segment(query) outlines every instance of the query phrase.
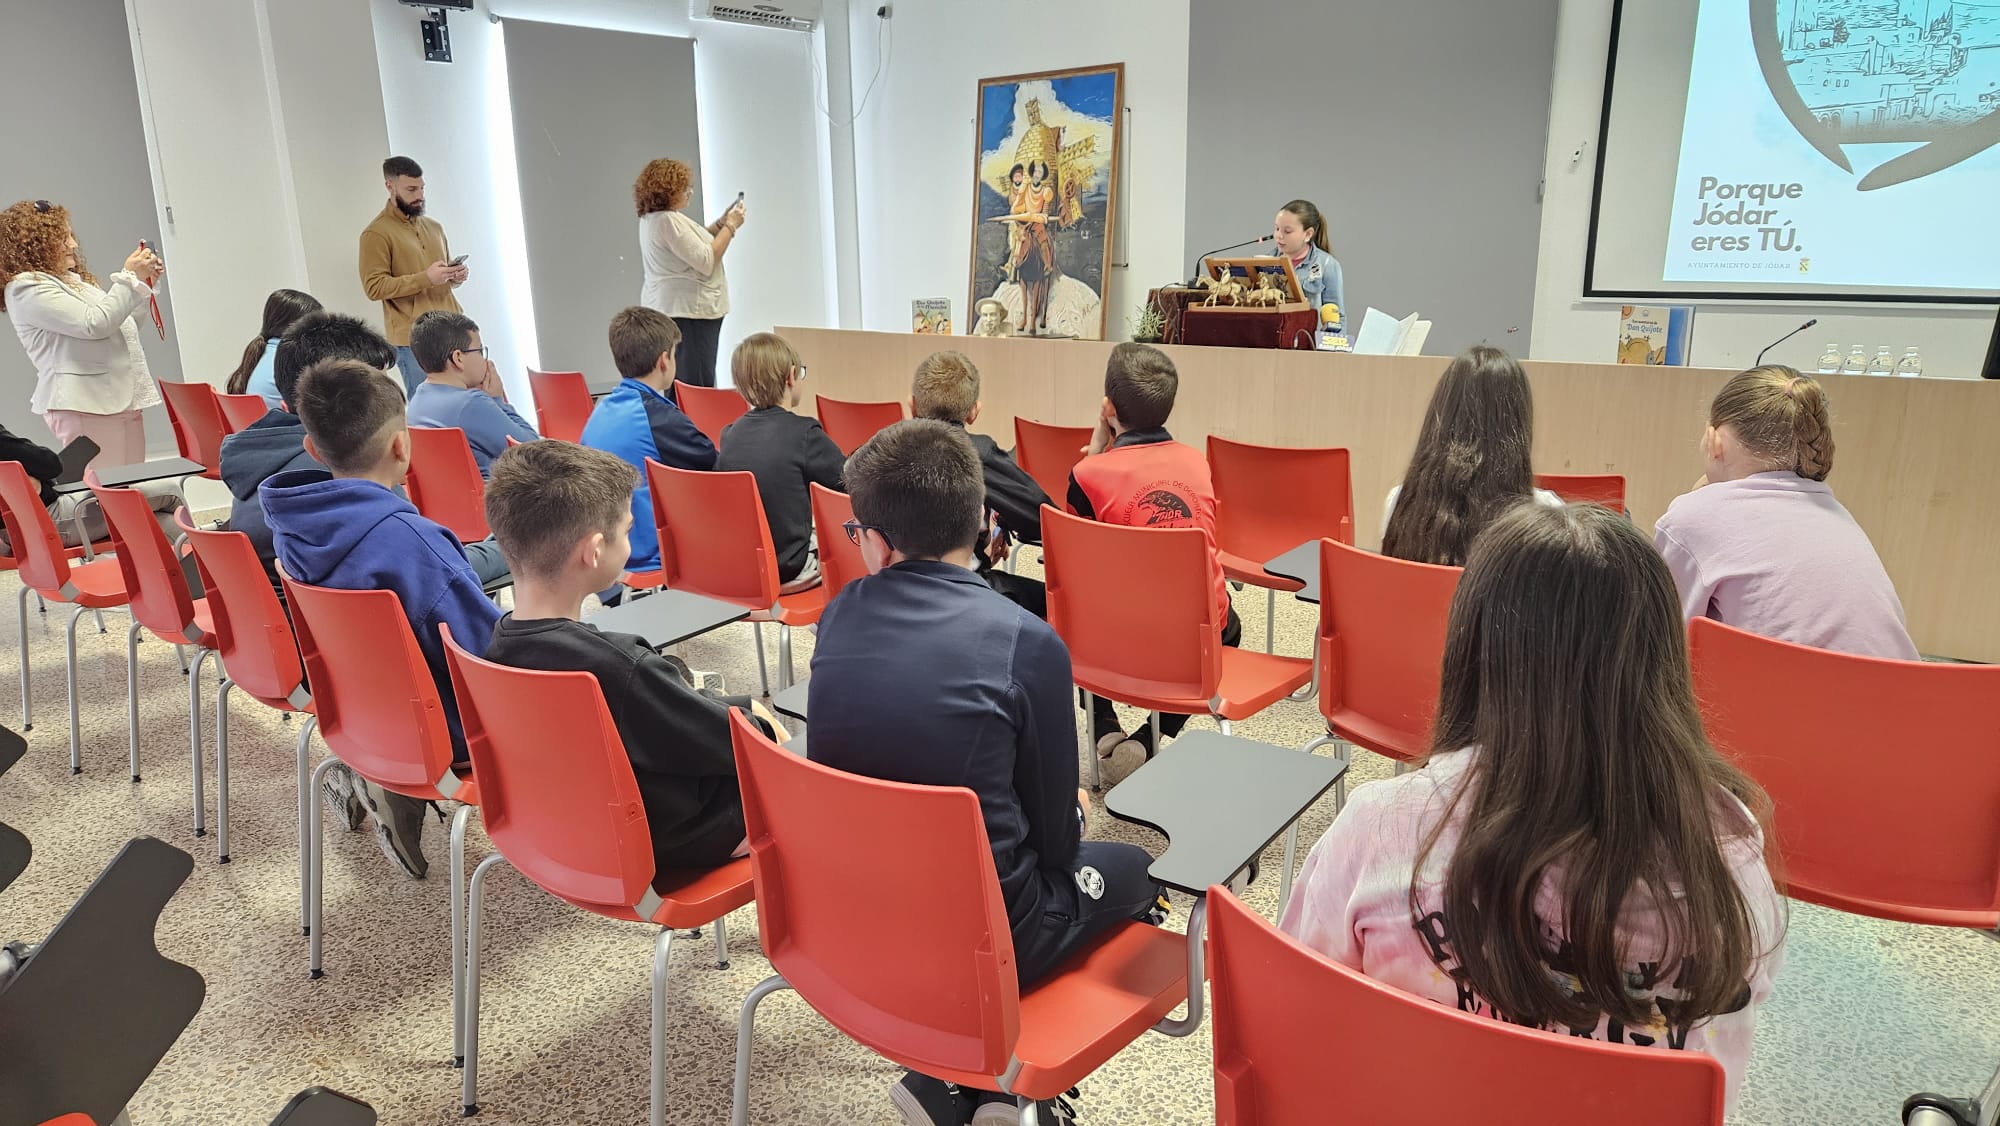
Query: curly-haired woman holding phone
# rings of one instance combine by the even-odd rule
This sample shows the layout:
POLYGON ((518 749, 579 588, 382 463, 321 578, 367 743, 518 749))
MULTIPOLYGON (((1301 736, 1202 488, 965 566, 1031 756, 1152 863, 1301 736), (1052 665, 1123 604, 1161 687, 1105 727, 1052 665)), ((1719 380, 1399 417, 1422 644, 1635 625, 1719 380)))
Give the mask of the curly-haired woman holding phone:
POLYGON ((63 444, 87 435, 101 448, 93 464, 120 465, 145 461, 146 449, 142 410, 162 401, 130 319, 150 299, 165 264, 142 242, 102 289, 81 256, 66 208, 41 200, 18 202, 0 212, 0 311, 8 315, 38 375, 30 406, 63 444))
POLYGON ((721 321, 730 309, 723 259, 746 217, 742 196, 717 220, 705 227, 682 211, 691 196, 692 170, 684 162, 657 158, 646 165, 636 181, 634 191, 644 275, 640 304, 669 315, 682 333, 675 357, 678 380, 710 388, 714 385, 721 321))

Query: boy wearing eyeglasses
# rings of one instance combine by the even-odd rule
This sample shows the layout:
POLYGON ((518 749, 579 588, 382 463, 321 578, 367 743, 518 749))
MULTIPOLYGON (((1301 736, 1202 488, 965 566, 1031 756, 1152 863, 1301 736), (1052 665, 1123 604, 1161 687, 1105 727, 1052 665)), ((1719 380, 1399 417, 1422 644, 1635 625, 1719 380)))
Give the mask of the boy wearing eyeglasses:
MULTIPOLYGON (((1051 627, 989 587, 973 568, 986 497, 979 457, 963 428, 933 419, 914 419, 884 429, 848 459, 845 474, 856 519, 843 530, 858 544, 871 574, 844 586, 821 617, 808 687, 812 760, 850 773, 911 784, 970 788, 977 794, 1010 926, 1016 970, 1023 986, 1037 981, 1105 931, 1131 919, 1157 920, 1162 905, 1146 851, 1131 844, 1083 840, 1087 803, 1079 778, 1071 664, 1067 649, 1051 627)), ((939 1080, 911 1072, 891 1090, 891 1103, 916 1126, 1019 1121, 1011 1097, 952 1089, 939 1080)), ((1043 1107, 1040 1121, 1058 1121, 1055 1107, 1043 1107)))
POLYGON ((492 461, 507 449, 509 439, 523 443, 539 439, 539 433, 506 400, 504 387, 481 339, 478 326, 463 313, 434 310, 422 314, 411 328, 410 349, 426 377, 411 393, 406 414, 412 426, 462 429, 482 477, 489 475, 492 461))

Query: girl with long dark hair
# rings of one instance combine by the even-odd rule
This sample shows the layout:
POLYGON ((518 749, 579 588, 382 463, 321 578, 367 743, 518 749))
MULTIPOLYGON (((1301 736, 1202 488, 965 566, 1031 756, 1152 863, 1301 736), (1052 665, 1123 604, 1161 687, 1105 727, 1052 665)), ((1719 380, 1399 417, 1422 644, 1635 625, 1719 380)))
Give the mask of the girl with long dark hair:
POLYGON ((1520 505, 1486 529, 1473 551, 1451 608, 1431 755, 1422 769, 1358 789, 1308 858, 1281 926, 1328 956, 1408 992, 1494 1019, 1608 1041, 1708 1053, 1724 1065, 1731 1104, 1741 1085, 1758 1010, 1782 961, 1783 905, 1764 855, 1770 799, 1708 744, 1697 711, 1674 584, 1661 558, 1629 520, 1602 507, 1520 505))
POLYGON ((1555 494, 1534 488, 1530 454, 1532 442, 1532 399, 1525 374, 1518 363, 1502 349, 1478 344, 1453 359, 1433 392, 1420 435, 1402 483, 1391 490, 1385 502, 1382 554, 1424 563, 1462 567, 1477 534, 1509 508, 1531 497, 1551 507, 1562 503, 1555 494))
POLYGON ((275 383, 274 366, 275 352, 280 338, 287 328, 306 315, 320 310, 323 305, 309 294, 291 289, 277 289, 267 299, 258 336, 246 346, 237 369, 228 378, 225 389, 228 394, 258 393, 273 410, 284 405, 275 383))

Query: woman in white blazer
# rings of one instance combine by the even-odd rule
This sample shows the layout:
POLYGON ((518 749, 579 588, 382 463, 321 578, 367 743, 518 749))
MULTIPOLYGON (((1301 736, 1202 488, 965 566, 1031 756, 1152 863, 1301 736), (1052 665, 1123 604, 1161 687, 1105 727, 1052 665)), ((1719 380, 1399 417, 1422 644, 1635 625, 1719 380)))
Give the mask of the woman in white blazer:
POLYGON ((640 249, 644 275, 640 304, 671 316, 682 334, 676 350, 676 375, 680 381, 708 387, 716 386, 715 374, 721 322, 730 308, 723 259, 746 215, 740 196, 721 218, 705 227, 682 211, 691 193, 692 170, 684 162, 657 158, 646 165, 635 183, 634 195, 639 218, 640 249))
POLYGON ((165 265, 142 243, 109 280, 109 289, 101 288, 80 256, 66 209, 43 200, 18 202, 0 212, 0 312, 7 313, 38 376, 30 405, 62 444, 87 435, 101 448, 94 465, 112 466, 145 461, 146 449, 142 410, 162 401, 132 323, 132 316, 151 296, 165 265))

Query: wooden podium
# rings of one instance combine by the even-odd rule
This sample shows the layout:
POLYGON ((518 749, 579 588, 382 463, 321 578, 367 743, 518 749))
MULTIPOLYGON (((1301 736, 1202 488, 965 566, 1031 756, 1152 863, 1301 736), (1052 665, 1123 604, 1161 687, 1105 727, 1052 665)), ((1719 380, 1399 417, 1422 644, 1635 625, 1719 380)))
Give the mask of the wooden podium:
POLYGON ((1253 290, 1265 285, 1279 290, 1283 298, 1275 305, 1210 305, 1199 302, 1187 306, 1183 315, 1180 342, 1191 345, 1279 349, 1311 350, 1317 347, 1318 314, 1306 301, 1291 261, 1282 255, 1277 257, 1211 258, 1204 260, 1205 271, 1218 283, 1233 279, 1253 290))

